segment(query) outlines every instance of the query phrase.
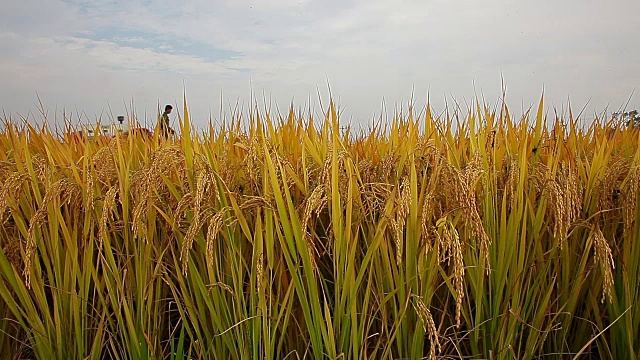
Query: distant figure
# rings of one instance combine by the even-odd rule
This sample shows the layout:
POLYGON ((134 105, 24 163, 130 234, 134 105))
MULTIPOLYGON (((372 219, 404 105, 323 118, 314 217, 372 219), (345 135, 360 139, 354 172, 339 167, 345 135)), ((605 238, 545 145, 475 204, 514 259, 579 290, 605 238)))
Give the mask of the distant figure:
POLYGON ((170 126, 169 114, 171 113, 173 109, 171 105, 166 105, 164 111, 160 120, 160 127, 161 135, 165 138, 169 138, 169 135, 174 135, 175 133, 173 129, 170 126))

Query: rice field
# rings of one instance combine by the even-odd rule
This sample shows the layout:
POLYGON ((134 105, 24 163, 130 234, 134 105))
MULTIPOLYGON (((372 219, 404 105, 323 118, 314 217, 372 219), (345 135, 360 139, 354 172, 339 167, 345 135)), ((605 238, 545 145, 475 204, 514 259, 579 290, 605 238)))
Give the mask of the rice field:
POLYGON ((521 117, 513 117, 506 106, 491 108, 480 103, 467 110, 434 114, 429 107, 420 117, 412 109, 364 132, 341 128, 333 102, 318 119, 291 111, 281 116, 256 110, 201 133, 195 131, 185 103, 180 122, 182 137, 164 142, 158 135, 81 139, 6 119, 0 141, 0 348, 5 359, 640 359, 640 206, 640 161, 639 132, 598 119, 583 127, 573 118, 546 117, 543 104, 521 117))

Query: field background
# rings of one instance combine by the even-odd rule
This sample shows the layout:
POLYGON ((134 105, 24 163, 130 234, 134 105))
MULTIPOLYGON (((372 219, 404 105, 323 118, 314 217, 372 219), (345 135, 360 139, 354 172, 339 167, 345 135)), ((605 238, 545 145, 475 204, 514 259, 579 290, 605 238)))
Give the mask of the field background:
POLYGON ((47 128, 8 123, 0 134, 0 343, 2 358, 15 359, 284 359, 358 359, 481 358, 490 359, 591 358, 637 359, 640 355, 640 241, 638 194, 640 183, 639 133, 630 128, 618 128, 599 119, 582 128, 573 118, 547 118, 540 107, 520 118, 513 118, 506 107, 491 109, 479 103, 468 110, 415 117, 412 110, 364 133, 340 128, 336 108, 331 104, 321 118, 301 117, 293 110, 281 117, 256 110, 196 136, 185 104, 180 121, 182 137, 171 142, 135 136, 85 140, 54 134, 47 128))

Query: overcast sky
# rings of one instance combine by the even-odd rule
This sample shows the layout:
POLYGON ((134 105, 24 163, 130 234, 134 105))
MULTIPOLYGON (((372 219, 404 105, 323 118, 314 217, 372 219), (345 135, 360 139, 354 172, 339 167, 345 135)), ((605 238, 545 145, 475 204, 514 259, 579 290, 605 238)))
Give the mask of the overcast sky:
MULTIPOLYGON (((620 108, 640 83, 640 0, 592 0, 486 1, 426 0, 422 1, 380 0, 268 0, 183 0, 2 0, 0 4, 0 107, 8 114, 37 112, 37 92, 52 118, 56 110, 84 111, 93 119, 109 106, 117 116, 133 98, 138 115, 156 112, 158 102, 182 105, 183 82, 193 116, 200 126, 206 123, 210 114, 218 120, 222 95, 225 103, 249 103, 252 90, 262 102, 263 94, 283 109, 293 100, 296 106, 317 105, 318 89, 326 102, 328 81, 343 110, 343 120, 363 124, 380 114, 383 98, 389 111, 408 103, 413 92, 417 108, 430 101, 440 111, 446 100, 471 101, 477 93, 493 104, 499 99, 502 77, 507 88, 507 100, 515 114, 538 101, 544 87, 548 109, 565 107, 569 98, 576 113, 589 101, 588 112, 620 108)), ((638 95, 629 103, 631 108, 639 107, 638 95)))

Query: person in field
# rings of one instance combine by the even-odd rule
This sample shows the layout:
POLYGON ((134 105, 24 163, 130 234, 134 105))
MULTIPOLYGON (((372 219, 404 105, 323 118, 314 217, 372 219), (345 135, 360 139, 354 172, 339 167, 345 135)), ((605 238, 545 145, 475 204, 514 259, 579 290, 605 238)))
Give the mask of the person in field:
POLYGON ((161 135, 165 138, 169 138, 170 135, 174 135, 175 131, 170 127, 169 113, 170 115, 173 109, 171 105, 166 105, 163 113, 159 121, 159 125, 161 133, 161 135))

